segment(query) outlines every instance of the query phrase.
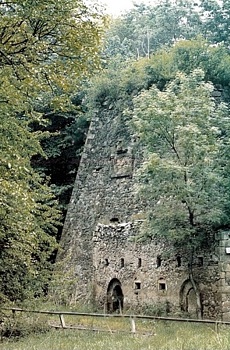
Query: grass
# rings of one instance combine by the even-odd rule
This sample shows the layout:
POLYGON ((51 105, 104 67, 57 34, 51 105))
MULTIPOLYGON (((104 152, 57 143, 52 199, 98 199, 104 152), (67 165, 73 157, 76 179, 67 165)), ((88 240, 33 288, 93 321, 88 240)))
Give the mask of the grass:
MULTIPOLYGON (((136 329, 139 333, 135 335, 123 333, 104 333, 73 330, 55 330, 53 329, 46 333, 42 334, 32 334, 18 340, 4 340, 0 345, 0 350, 109 350, 126 350, 130 349, 135 350, 215 350, 230 350, 230 334, 228 326, 221 326, 216 333, 214 326, 210 326, 185 323, 172 323, 160 321, 144 321, 138 320, 136 324, 136 329), (146 334, 143 334, 144 330, 146 334)), ((130 329, 128 320, 122 320, 122 324, 116 319, 96 319, 96 321, 91 319, 87 323, 93 327, 100 325, 101 328, 126 330, 130 329)), ((79 319, 81 325, 85 319, 79 319)))

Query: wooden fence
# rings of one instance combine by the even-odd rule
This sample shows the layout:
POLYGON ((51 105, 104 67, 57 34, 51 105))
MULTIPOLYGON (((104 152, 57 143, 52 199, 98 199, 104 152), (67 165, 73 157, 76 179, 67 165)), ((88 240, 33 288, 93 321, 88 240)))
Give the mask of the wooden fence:
POLYGON ((67 311, 56 311, 34 310, 30 310, 19 308, 1 308, 2 311, 11 311, 14 317, 18 313, 32 313, 50 315, 55 315, 59 317, 59 325, 52 325, 52 327, 63 329, 76 329, 81 330, 102 331, 117 332, 117 330, 92 328, 79 326, 70 326, 66 325, 65 318, 66 315, 73 316, 87 317, 98 318, 107 318, 130 319, 130 333, 135 334, 136 332, 136 319, 148 320, 161 321, 175 322, 194 323, 211 324, 215 325, 217 332, 219 325, 230 325, 229 321, 202 319, 177 318, 173 317, 150 316, 146 315, 138 315, 116 314, 107 314, 91 313, 87 313, 67 311))

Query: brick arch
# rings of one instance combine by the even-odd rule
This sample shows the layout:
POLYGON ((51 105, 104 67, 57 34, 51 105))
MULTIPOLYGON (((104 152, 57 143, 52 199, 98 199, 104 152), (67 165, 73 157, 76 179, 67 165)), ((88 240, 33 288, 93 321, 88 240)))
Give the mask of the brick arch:
POLYGON ((107 311, 110 312, 122 311, 123 307, 124 299, 121 282, 116 278, 114 278, 109 282, 107 290, 107 311))

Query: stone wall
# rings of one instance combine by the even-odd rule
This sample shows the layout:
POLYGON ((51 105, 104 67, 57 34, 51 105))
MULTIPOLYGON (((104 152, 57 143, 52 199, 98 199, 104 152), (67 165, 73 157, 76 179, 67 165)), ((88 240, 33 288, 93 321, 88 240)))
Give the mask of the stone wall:
MULTIPOLYGON (((94 301, 99 305, 108 308, 113 306, 112 299, 118 297, 118 303, 122 302, 124 308, 136 308, 161 304, 165 305, 166 311, 179 312, 183 309, 194 315, 196 311, 196 305, 193 288, 189 280, 188 267, 188 256, 186 252, 175 252, 167 242, 154 240, 146 242, 138 242, 141 222, 146 205, 137 198, 134 192, 135 184, 135 175, 143 159, 142 153, 138 147, 135 137, 130 134, 127 121, 123 116, 114 110, 102 112, 92 120, 80 164, 63 231, 60 250, 58 258, 62 259, 71 273, 71 278, 75 283, 71 302, 79 301, 84 302, 94 301)), ((193 269, 195 278, 200 294, 204 317, 221 317, 223 304, 225 317, 230 317, 229 311, 230 305, 230 264, 226 263, 226 247, 228 238, 220 237, 221 244, 218 251, 209 251, 209 244, 195 257, 193 269)))
POLYGON ((221 288, 220 288, 222 300, 222 318, 225 320, 230 320, 230 232, 221 232, 219 235, 219 243, 220 241, 219 248, 219 261, 220 275, 221 279, 220 280, 220 284, 221 288))
MULTIPOLYGON (((109 289, 110 282, 114 280, 119 281, 123 296, 123 307, 126 309, 140 310, 147 309, 152 310, 161 307, 161 311, 179 313, 183 310, 196 318, 197 305, 195 297, 189 277, 188 269, 189 257, 188 252, 184 251, 176 251, 164 240, 151 239, 144 242, 138 242, 137 238, 140 236, 140 227, 142 223, 140 220, 132 222, 106 225, 98 224, 94 233, 93 240, 93 253, 94 281, 95 295, 96 299, 105 309, 109 309, 112 305, 108 305, 109 289)), ((213 257, 212 251, 200 252, 195 258, 194 256, 193 267, 194 278, 198 288, 202 304, 203 317, 212 318, 221 317, 221 296, 219 292, 219 283, 220 279, 218 263, 213 257)))
POLYGON ((75 183, 66 218, 62 235, 61 244, 62 248, 58 256, 59 260, 68 257, 69 266, 74 273, 72 277, 76 282, 75 287, 77 291, 73 293, 75 300, 89 300, 93 291, 92 284, 93 274, 92 241, 93 233, 98 222, 105 224, 116 221, 120 222, 127 221, 141 211, 142 204, 136 201, 133 191, 134 180, 132 175, 140 162, 141 156, 138 152, 133 152, 135 141, 130 135, 125 120, 121 117, 112 111, 108 118, 107 112, 93 119, 91 123, 75 183))

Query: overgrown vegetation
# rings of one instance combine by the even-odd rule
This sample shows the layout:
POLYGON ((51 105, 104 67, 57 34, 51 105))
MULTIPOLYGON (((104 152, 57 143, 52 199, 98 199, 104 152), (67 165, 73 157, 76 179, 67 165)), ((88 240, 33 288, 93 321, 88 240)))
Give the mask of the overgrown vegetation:
POLYGON ((0 189, 0 302, 7 300, 19 302, 27 298, 40 295, 46 290, 48 281, 50 277, 50 256, 57 246, 56 242, 57 228, 61 219, 57 201, 46 172, 32 166, 31 160, 38 155, 45 157, 50 156, 46 149, 42 149, 47 132, 34 126, 40 124, 47 125, 47 119, 43 115, 48 111, 75 112, 71 97, 79 86, 80 81, 98 67, 98 57, 103 20, 102 16, 94 7, 88 8, 81 0, 71 1, 22 1, 14 0, 1 2, 0 7, 0 101, 1 119, 0 134, 1 140, 0 189))
MULTIPOLYGON (((18 317, 11 316, 7 315, 3 315, 4 324, 3 322, 0 327, 0 331, 1 341, 6 341, 6 339, 13 341, 17 341, 22 338, 28 337, 30 335, 39 334, 43 334, 48 332, 52 329, 47 322, 46 316, 41 316, 21 315, 18 317)), ((1 349, 1 344, 0 347, 1 349)))
POLYGON ((228 141, 230 128, 229 121, 229 112, 226 104, 218 104, 212 96, 215 87, 210 83, 205 83, 203 71, 195 70, 189 75, 178 73, 162 92, 154 86, 140 94, 134 101, 134 108, 131 112, 136 131, 147 148, 148 156, 141 170, 141 177, 143 196, 152 203, 149 220, 153 224, 150 231, 154 234, 165 235, 168 239, 172 238, 178 242, 182 241, 183 245, 193 238, 198 245, 200 240, 205 237, 207 233, 229 224, 225 209, 228 207, 228 189, 225 182, 226 167, 228 163, 228 141))
MULTIPOLYGON (((218 99, 214 100, 210 95, 214 88, 221 92, 221 100, 229 104, 230 63, 228 25, 229 1, 202 1, 199 8, 193 1, 172 1, 166 0, 155 6, 136 5, 132 11, 113 21, 107 35, 103 51, 101 49, 101 40, 104 27, 104 19, 98 8, 86 7, 81 0, 36 2, 14 0, 0 4, 0 82, 1 138, 0 187, 0 302, 7 301, 20 302, 28 298, 37 297, 47 291, 50 275, 51 261, 54 257, 76 172, 90 119, 93 115, 112 110, 121 115, 135 115, 136 132, 148 148, 149 153, 141 177, 147 181, 143 195, 155 206, 149 217, 155 228, 181 241, 192 237, 197 245, 201 238, 220 227, 229 228, 229 138, 228 105, 220 105, 218 99), (100 58, 104 69, 89 80, 90 75, 98 69, 100 58), (167 227, 160 227, 162 223, 167 223, 167 227)), ((58 302, 66 304, 71 301, 70 295, 59 295, 58 302)), ((54 278, 51 288, 57 283, 54 278)))
MULTIPOLYGON (((63 331, 52 331, 46 334, 30 336, 25 339, 21 339, 15 343, 9 342, 0 343, 0 349, 9 350, 28 350, 32 349, 37 350, 44 350, 42 349, 53 350, 59 349, 66 350, 88 350, 93 349, 104 350, 108 349, 115 350, 129 349, 144 350, 150 349, 169 350, 198 350, 212 350, 216 349, 225 350, 229 350, 230 342, 228 327, 221 326, 218 332, 211 326, 205 326, 190 324, 171 324, 163 322, 140 322, 137 322, 137 332, 139 328, 140 333, 136 335, 117 333, 113 334, 109 332, 110 329, 114 329, 114 325, 110 323, 108 328, 108 333, 103 333, 67 330, 63 331)), ((130 328, 127 322, 127 330, 130 328)))
POLYGON ((103 73, 92 80, 86 95, 90 112, 99 116, 103 111, 109 114, 113 111, 127 119, 132 133, 140 141, 142 149, 145 149, 145 161, 139 172, 137 191, 148 204, 146 208, 146 227, 143 237, 154 235, 171 240, 172 244, 186 248, 189 255, 188 274, 197 298, 198 312, 201 317, 201 306, 197 287, 193 277, 193 258, 204 242, 211 244, 215 233, 222 229, 228 229, 230 224, 229 219, 229 132, 229 54, 228 39, 223 33, 229 3, 201 2, 200 6, 190 2, 175 2, 165 1, 154 7, 141 5, 113 23, 108 38, 105 53, 107 60, 103 73), (218 17, 213 13, 218 11, 218 17))

